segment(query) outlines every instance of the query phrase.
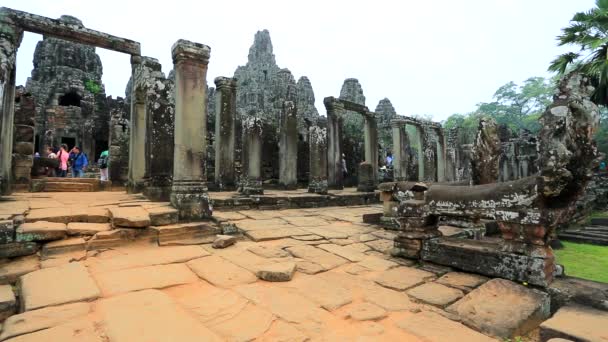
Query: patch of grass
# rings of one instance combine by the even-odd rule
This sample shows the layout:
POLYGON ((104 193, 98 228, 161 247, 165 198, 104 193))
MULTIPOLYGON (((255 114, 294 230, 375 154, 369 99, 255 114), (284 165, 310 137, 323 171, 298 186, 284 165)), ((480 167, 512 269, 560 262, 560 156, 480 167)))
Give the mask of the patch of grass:
POLYGON ((595 281, 608 283, 608 250, 608 246, 600 246, 562 241, 564 248, 559 250, 554 251, 556 256, 557 262, 564 265, 566 275, 595 281))

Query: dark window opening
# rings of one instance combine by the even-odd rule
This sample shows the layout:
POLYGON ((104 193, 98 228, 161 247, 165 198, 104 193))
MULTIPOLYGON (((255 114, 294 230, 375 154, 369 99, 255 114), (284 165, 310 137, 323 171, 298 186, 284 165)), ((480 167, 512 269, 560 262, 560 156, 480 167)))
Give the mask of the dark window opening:
POLYGON ((62 137, 61 140, 61 144, 67 144, 68 146, 68 153, 76 144, 76 139, 71 137, 62 137))
POLYGON ((15 97, 15 103, 20 103, 21 97, 15 97))
POLYGON ((298 139, 301 143, 302 142, 304 141, 304 136, 301 134, 299 134, 298 139))
POLYGON ((74 92, 71 92, 64 95, 59 98, 59 105, 62 106, 73 106, 80 107, 81 105, 81 96, 80 96, 74 92))
POLYGON ((267 81, 268 71, 267 70, 263 70, 264 76, 264 80, 267 81))

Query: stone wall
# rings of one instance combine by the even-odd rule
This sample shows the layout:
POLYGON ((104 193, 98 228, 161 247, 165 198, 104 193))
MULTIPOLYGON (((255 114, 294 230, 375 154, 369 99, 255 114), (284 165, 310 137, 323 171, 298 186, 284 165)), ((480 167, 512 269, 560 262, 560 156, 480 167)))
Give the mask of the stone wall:
POLYGON ((110 122, 109 147, 109 156, 108 163, 110 180, 116 185, 126 185, 128 172, 129 154, 130 120, 130 115, 129 106, 120 96, 115 100, 109 101, 110 122))
POLYGON ((30 184, 34 150, 35 125, 34 121, 36 113, 36 108, 34 98, 28 93, 26 93, 24 87, 17 87, 15 98, 15 108, 14 125, 15 131, 13 149, 13 180, 15 184, 30 184))

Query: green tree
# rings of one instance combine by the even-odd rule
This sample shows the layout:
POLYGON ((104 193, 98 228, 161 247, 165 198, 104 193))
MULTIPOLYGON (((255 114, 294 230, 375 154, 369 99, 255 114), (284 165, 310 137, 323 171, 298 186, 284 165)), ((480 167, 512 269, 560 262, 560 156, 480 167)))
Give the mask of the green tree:
POLYGON ((570 22, 570 26, 562 29, 562 34, 557 37, 559 46, 572 45, 579 47, 579 52, 568 52, 557 57, 549 66, 549 71, 557 72, 559 75, 563 75, 569 71, 578 71, 584 73, 591 78, 596 88, 593 101, 599 105, 608 105, 608 0, 596 0, 596 7, 591 9, 586 12, 579 12, 574 15, 570 22))

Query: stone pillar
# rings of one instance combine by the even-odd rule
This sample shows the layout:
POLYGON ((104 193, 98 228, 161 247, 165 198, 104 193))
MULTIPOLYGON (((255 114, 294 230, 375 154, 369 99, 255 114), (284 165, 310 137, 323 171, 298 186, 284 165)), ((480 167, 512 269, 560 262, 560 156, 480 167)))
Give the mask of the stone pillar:
POLYGON ((293 101, 284 101, 282 113, 280 121, 279 154, 279 184, 287 189, 297 189, 297 146, 298 142, 297 119, 297 109, 293 101))
POLYGON ((417 153, 418 175, 418 181, 425 181, 425 168, 424 155, 423 136, 422 127, 419 125, 413 125, 416 131, 415 138, 417 142, 417 153))
MULTIPOLYGON (((127 189, 127 193, 138 193, 143 191, 146 174, 146 162, 148 154, 147 147, 146 138, 147 124, 146 126, 147 117, 145 101, 145 93, 143 89, 133 86, 131 90, 130 126, 129 153, 129 163, 127 189)), ((139 68, 143 61, 141 56, 131 56, 132 76, 134 80, 136 73, 136 69, 139 68)))
POLYGON ((478 130, 474 145, 472 149, 471 158, 471 168, 472 173, 471 178, 474 185, 488 184, 498 182, 499 176, 499 161, 501 153, 501 145, 498 134, 498 128, 494 119, 488 118, 482 118, 479 122, 478 130))
POLYGON ((364 133, 365 155, 365 161, 370 164, 372 168, 371 171, 371 180, 375 187, 378 182, 378 134, 377 123, 373 113, 369 112, 365 114, 364 133))
POLYGON ((423 177, 421 181, 428 182, 437 182, 437 142, 432 128, 425 124, 421 128, 421 141, 422 155, 421 164, 423 164, 423 171, 424 169, 423 177))
POLYGON ((374 165, 366 161, 364 161, 358 165, 358 181, 357 192, 372 192, 376 189, 377 185, 377 178, 374 178, 374 165))
MULTIPOLYGON (((342 154, 341 149, 342 129, 343 123, 344 105, 331 96, 324 99, 324 104, 326 108, 328 120, 327 135, 328 165, 328 187, 332 189, 343 189, 342 154)), ((349 172, 353 172, 353 170, 346 170, 349 172)))
POLYGON ((437 153, 436 157, 437 161, 437 182, 445 182, 447 177, 446 176, 446 150, 445 137, 443 133, 443 129, 438 127, 436 131, 437 133, 437 153))
POLYGON ((393 120, 391 122, 393 141, 393 172, 395 181, 408 181, 407 170, 409 162, 409 155, 407 151, 407 148, 409 144, 406 128, 406 123, 401 120, 393 120))
POLYGON ((328 189, 327 168, 327 129, 316 126, 309 127, 310 164, 310 171, 309 176, 308 193, 327 194, 328 189))
POLYGON ((243 120, 243 140, 242 161, 243 173, 241 177, 241 183, 239 187, 239 192, 245 195, 263 194, 261 169, 262 159, 262 121, 256 117, 249 117, 243 120))
POLYGON ((170 199, 172 204, 179 212, 180 219, 193 220, 207 218, 212 214, 207 191, 205 169, 207 134, 207 107, 206 94, 207 88, 206 77, 211 48, 205 45, 180 39, 171 47, 175 73, 175 113, 173 182, 170 199))
POLYGON ((234 189, 236 184, 235 173, 235 148, 236 130, 235 126, 236 120, 236 93, 237 81, 235 78, 217 77, 214 81, 216 85, 215 101, 215 113, 216 117, 215 124, 215 182, 218 189, 221 190, 234 189))
POLYGON ((21 42, 23 34, 22 30, 17 27, 0 23, 0 195, 7 195, 11 193, 12 189, 12 161, 14 121, 14 107, 15 95, 16 73, 16 58, 17 50, 21 42))

